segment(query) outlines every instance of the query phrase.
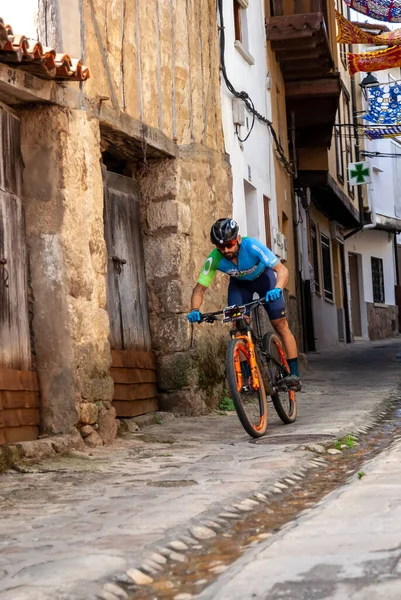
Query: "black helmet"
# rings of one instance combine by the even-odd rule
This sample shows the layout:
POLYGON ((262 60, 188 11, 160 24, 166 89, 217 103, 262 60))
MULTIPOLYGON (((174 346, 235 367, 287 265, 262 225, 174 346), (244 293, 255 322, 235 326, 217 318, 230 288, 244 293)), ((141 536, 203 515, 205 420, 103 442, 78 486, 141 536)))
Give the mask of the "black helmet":
POLYGON ((238 223, 235 220, 227 218, 221 218, 214 223, 211 229, 210 236, 211 242, 215 245, 223 244, 234 240, 238 237, 239 227, 238 223))

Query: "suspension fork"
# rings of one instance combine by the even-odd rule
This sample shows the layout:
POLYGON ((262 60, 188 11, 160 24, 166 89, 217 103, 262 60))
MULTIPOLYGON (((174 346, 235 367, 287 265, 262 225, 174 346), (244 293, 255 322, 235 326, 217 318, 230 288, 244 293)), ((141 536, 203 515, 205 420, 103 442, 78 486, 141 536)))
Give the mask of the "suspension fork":
MULTIPOLYGON (((236 336, 236 339, 241 339, 245 341, 245 346, 244 353, 249 362, 251 372, 252 384, 253 389, 257 390, 260 388, 260 384, 257 365, 256 358, 255 348, 253 340, 251 331, 247 331, 246 335, 242 335, 236 336)), ((237 380, 237 385, 239 389, 242 387, 243 381, 239 351, 236 351, 234 359, 234 364, 237 380)))

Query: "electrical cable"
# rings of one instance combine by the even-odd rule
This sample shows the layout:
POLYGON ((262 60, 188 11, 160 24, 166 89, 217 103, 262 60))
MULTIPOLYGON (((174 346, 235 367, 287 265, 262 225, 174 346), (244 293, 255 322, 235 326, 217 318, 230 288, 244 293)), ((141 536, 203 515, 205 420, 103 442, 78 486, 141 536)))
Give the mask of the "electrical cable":
MULTIPOLYGON (((239 142, 244 143, 249 138, 251 134, 255 123, 255 118, 256 120, 255 114, 253 114, 253 118, 251 126, 248 133, 245 138, 241 139, 238 131, 239 127, 237 124, 236 133, 237 137, 239 142)), ((254 107, 252 100, 249 98, 249 99, 254 107)))
MULTIPOLYGON (((254 104, 247 92, 243 91, 238 92, 230 80, 226 71, 225 58, 225 32, 223 12, 223 0, 218 0, 218 9, 220 21, 220 66, 225 83, 229 91, 233 96, 242 100, 250 113, 260 121, 267 125, 272 135, 279 158, 288 174, 293 175, 294 173, 293 167, 286 157, 285 152, 279 140, 276 132, 271 121, 265 117, 255 109, 254 104)), ((244 140, 248 139, 250 132, 244 140)))

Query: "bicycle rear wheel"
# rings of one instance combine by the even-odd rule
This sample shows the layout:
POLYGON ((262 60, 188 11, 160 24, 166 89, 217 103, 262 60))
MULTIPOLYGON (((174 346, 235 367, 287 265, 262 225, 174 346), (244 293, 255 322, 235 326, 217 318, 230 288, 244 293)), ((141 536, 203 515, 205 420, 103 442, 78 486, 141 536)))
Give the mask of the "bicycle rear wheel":
POLYGON ((257 438, 262 436, 266 433, 267 425, 267 404, 266 395, 260 371, 258 366, 258 375, 260 386, 257 390, 253 388, 250 375, 249 350, 247 345, 244 340, 238 339, 231 339, 228 345, 226 356, 227 381, 231 396, 239 419, 246 432, 252 437, 257 438))
MULTIPOLYGON (((278 365, 282 365, 287 372, 289 372, 288 366, 283 348, 280 340, 276 334, 272 333, 267 333, 263 338, 263 346, 269 357, 268 364, 272 386, 276 388, 283 377, 283 372, 278 365)), ((292 423, 296 420, 297 412, 296 393, 291 390, 283 390, 273 394, 271 397, 278 416, 282 420, 284 424, 288 424, 292 423)))

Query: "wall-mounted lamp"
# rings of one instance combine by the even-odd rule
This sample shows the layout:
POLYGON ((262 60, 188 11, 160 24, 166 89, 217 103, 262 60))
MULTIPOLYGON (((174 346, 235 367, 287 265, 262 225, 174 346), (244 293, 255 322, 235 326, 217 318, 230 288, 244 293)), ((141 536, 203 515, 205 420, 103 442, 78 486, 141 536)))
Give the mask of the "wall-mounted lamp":
POLYGON ((366 99, 367 99, 367 91, 369 88, 373 88, 378 86, 380 84, 377 78, 370 72, 368 72, 366 76, 364 78, 359 85, 360 85, 361 88, 366 99))

